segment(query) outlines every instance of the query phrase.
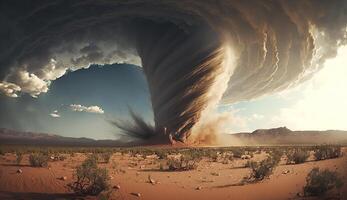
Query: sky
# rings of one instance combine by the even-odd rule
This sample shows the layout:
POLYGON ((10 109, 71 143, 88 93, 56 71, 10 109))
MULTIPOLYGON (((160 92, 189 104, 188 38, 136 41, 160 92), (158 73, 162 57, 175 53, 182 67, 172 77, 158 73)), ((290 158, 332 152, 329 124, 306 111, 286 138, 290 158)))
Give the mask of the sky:
POLYGON ((220 111, 228 111, 233 113, 234 123, 230 125, 230 129, 237 132, 248 131, 252 131, 256 129, 285 126, 294 130, 327 130, 332 129, 347 130, 346 116, 347 112, 347 80, 345 77, 347 73, 347 46, 343 46, 338 49, 337 56, 326 61, 323 68, 319 72, 315 74, 313 78, 295 87, 270 95, 265 96, 249 101, 237 103, 233 105, 221 106, 220 111))
MULTIPOLYGON (((97 66, 70 72, 51 83, 49 91, 36 98, 23 94, 19 99, 0 95, 0 108, 9 114, 0 121, 0 127, 18 130, 52 133, 64 136, 81 137, 86 137, 98 139, 114 139, 119 137, 120 130, 113 126, 109 121, 120 119, 128 119, 128 106, 145 117, 147 121, 153 122, 153 117, 146 80, 140 67, 124 64, 116 64, 112 65, 97 66)), ((326 61, 323 68, 311 79, 297 86, 272 95, 268 95, 255 99, 232 104, 219 105, 219 112, 228 112, 232 117, 227 126, 228 133, 241 132, 247 132, 262 128, 269 128, 285 126, 293 130, 317 130, 338 129, 347 130, 346 116, 347 110, 347 93, 345 88, 347 84, 346 74, 347 52, 347 45, 339 48, 337 56, 326 61)))
POLYGON ((114 65, 94 66, 69 73, 51 83, 49 91, 35 98, 29 95, 24 94, 20 97, 16 98, 7 97, 1 94, 0 101, 0 105, 1 109, 10 114, 0 119, 0 127, 18 130, 51 133, 66 136, 95 138, 98 139, 111 139, 119 137, 119 131, 109 122, 115 120, 126 120, 128 115, 128 107, 131 107, 135 112, 148 119, 154 118, 152 116, 147 87, 141 68, 133 65, 119 64, 114 65))

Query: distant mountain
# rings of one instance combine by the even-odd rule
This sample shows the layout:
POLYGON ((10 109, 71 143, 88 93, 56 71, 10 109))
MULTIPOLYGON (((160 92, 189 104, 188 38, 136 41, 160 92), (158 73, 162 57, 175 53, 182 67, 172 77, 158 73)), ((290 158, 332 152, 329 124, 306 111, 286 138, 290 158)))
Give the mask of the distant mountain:
MULTIPOLYGON (((264 129, 260 129, 247 133, 242 133, 228 134, 227 139, 232 142, 227 144, 238 145, 304 145, 327 144, 338 144, 347 145, 347 131, 334 130, 320 131, 292 131, 285 127, 278 127, 280 128, 264 129)), ((31 132, 24 132, 0 128, 0 144, 13 144, 30 145, 53 146, 81 146, 104 147, 119 147, 140 145, 140 143, 132 142, 125 138, 117 140, 96 140, 88 138, 80 138, 66 137, 52 134, 31 132)))
POLYGON ((264 129, 259 129, 254 131, 250 133, 242 133, 230 134, 230 137, 235 140, 235 143, 239 143, 251 145, 257 145, 255 144, 264 145, 279 145, 302 144, 347 144, 347 131, 334 130, 318 131, 292 131, 286 127, 278 127, 280 128, 264 129))
POLYGON ((88 138, 79 138, 67 137, 51 134, 44 133, 28 132, 17 131, 8 129, 0 128, 0 144, 12 144, 35 145, 58 146, 117 146, 128 146, 133 144, 128 141, 114 140, 96 140, 88 138))

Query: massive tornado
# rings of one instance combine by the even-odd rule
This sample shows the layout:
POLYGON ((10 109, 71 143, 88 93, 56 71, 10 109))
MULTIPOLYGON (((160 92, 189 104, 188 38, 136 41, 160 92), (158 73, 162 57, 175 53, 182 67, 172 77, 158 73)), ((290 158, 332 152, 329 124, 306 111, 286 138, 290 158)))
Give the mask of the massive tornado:
POLYGON ((338 47, 346 43, 347 3, 343 0, 312 0, 270 1, 266 0, 248 1, 224 0, 178 1, 132 0, 126 1, 116 0, 90 1, 86 0, 64 1, 41 1, 37 0, 21 1, 0 1, 0 26, 0 92, 10 97, 18 97, 25 92, 36 98, 49 90, 50 83, 70 71, 86 68, 93 64, 129 63, 141 66, 146 77, 148 84, 154 117, 154 125, 147 124, 140 116, 131 111, 133 122, 114 122, 117 126, 130 135, 162 143, 174 140, 185 142, 196 129, 197 124, 201 125, 203 116, 218 103, 232 103, 257 97, 285 89, 308 79, 323 66, 325 59, 335 56, 338 47))

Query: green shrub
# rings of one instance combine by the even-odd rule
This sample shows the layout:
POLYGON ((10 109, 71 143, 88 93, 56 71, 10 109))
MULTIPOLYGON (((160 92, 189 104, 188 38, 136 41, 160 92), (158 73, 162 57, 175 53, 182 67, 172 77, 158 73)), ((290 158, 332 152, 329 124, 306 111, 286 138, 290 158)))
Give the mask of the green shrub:
POLYGON ((35 154, 30 154, 29 158, 29 162, 31 166, 36 167, 47 167, 48 165, 48 156, 41 153, 33 153, 35 154))
POLYGON ((16 152, 16 164, 19 165, 21 163, 23 156, 21 152, 16 152))
POLYGON ((343 185, 342 179, 338 176, 337 172, 333 172, 326 169, 327 170, 320 171, 319 168, 313 168, 309 173, 307 177, 306 178, 306 184, 303 189, 304 189, 304 195, 307 196, 320 196, 325 194, 326 192, 335 188, 338 189, 343 185))
POLYGON ((70 187, 75 193, 85 195, 97 195, 103 191, 108 189, 109 188, 108 179, 108 173, 107 169, 103 168, 98 168, 97 164, 97 160, 95 156, 89 156, 79 167, 78 165, 74 176, 78 179, 74 183, 70 185, 70 187))
POLYGON ((309 152, 304 150, 299 149, 295 149, 293 150, 289 152, 288 152, 287 156, 288 160, 287 159, 287 164, 298 164, 306 162, 306 160, 307 160, 309 156, 309 152))

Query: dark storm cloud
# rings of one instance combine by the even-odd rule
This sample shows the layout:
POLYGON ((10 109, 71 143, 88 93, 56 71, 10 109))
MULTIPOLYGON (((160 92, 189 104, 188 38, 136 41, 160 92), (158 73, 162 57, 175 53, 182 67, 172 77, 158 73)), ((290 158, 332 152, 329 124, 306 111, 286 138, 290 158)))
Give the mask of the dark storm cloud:
POLYGON ((195 1, 191 0, 181 1, 156 1, 152 0, 112 1, 9 1, 0 2, 1 19, 0 24, 0 77, 3 81, 0 85, 0 91, 14 97, 18 91, 36 96, 49 89, 49 82, 61 76, 69 69, 75 70, 96 63, 100 64, 122 62, 141 64, 146 75, 149 86, 157 131, 161 131, 165 127, 172 132, 178 132, 179 137, 183 139, 190 134, 190 130, 199 119, 201 112, 211 101, 218 77, 233 69, 233 73, 223 81, 228 84, 222 101, 233 102, 249 99, 286 88, 308 78, 318 70, 326 59, 335 55, 338 47, 346 42, 346 14, 347 2, 343 0, 326 1, 322 0, 244 1, 223 0, 217 1, 195 1), (234 60, 226 65, 224 61, 231 56, 234 60), (231 47, 231 54, 227 51, 231 47))

